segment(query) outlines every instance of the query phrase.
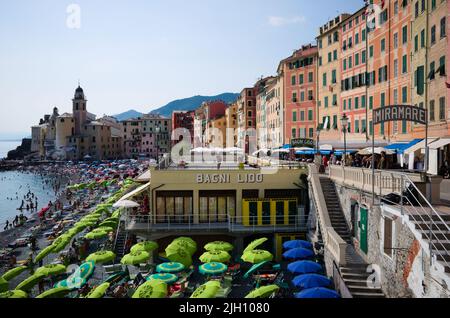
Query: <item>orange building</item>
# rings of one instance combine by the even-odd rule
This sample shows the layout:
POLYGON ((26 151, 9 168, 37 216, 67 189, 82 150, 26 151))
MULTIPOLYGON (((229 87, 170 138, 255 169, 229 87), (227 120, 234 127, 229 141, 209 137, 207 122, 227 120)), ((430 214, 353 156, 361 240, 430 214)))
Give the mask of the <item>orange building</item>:
POLYGON ((284 77, 285 118, 284 124, 285 134, 285 143, 292 143, 293 140, 301 138, 310 139, 315 139, 317 124, 316 112, 317 98, 317 78, 318 50, 317 46, 309 44, 294 52, 292 56, 282 61, 282 65, 284 77))

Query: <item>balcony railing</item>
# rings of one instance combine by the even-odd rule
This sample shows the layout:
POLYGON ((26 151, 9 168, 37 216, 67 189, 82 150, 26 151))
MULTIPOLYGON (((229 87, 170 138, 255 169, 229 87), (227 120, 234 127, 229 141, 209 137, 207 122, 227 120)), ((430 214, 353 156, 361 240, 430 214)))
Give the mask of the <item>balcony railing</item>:
POLYGON ((131 231, 163 232, 168 231, 190 231, 215 232, 219 231, 228 232, 250 232, 254 233, 263 232, 291 232, 306 231, 308 228, 308 216, 300 215, 290 216, 289 220, 289 224, 276 224, 271 216, 265 216, 258 218, 263 222, 257 225, 256 216, 253 223, 250 217, 223 215, 196 216, 190 215, 151 215, 133 216, 127 214, 124 218, 126 230, 131 231), (250 221, 249 225, 244 225, 244 221, 250 221))

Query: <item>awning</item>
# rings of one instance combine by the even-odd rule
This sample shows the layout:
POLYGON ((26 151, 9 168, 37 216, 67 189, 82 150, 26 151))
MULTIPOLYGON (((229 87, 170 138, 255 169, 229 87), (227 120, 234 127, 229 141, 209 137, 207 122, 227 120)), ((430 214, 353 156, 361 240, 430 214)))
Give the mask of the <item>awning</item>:
MULTIPOLYGON (((413 153, 417 151, 425 148, 425 140, 422 141, 409 148, 404 151, 405 154, 409 154, 413 153)), ((436 138, 432 138, 428 140, 428 146, 438 140, 436 138)))
POLYGON ((429 148, 433 150, 437 150, 450 144, 450 138, 442 138, 432 143, 429 147, 429 148))
POLYGON ((399 154, 403 154, 405 151, 406 150, 414 146, 420 142, 424 140, 422 139, 416 139, 408 143, 396 143, 385 147, 385 149, 396 151, 399 154))
MULTIPOLYGON (((338 156, 342 156, 344 154, 344 150, 338 150, 334 152, 334 155, 338 156)), ((360 150, 347 150, 346 153, 349 154, 357 153, 360 150)))
POLYGON ((119 200, 119 202, 122 201, 130 199, 135 196, 143 192, 148 189, 151 185, 151 183, 148 183, 144 185, 127 194, 119 200))
POLYGON ((149 182, 151 179, 151 172, 152 171, 148 170, 142 174, 141 175, 137 177, 136 181, 139 182, 149 182))
POLYGON ((298 151, 297 150, 296 155, 315 155, 316 153, 316 151, 314 150, 308 150, 304 151, 298 151))

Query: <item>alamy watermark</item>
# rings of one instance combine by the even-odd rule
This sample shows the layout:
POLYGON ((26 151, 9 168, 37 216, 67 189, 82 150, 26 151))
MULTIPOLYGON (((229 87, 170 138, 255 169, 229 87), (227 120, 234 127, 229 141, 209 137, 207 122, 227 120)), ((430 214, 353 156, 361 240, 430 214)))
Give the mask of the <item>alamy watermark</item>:
POLYGON ((67 28, 72 29, 80 29, 81 27, 81 9, 80 5, 76 4, 71 4, 67 6, 66 11, 68 15, 66 19, 66 24, 67 28))

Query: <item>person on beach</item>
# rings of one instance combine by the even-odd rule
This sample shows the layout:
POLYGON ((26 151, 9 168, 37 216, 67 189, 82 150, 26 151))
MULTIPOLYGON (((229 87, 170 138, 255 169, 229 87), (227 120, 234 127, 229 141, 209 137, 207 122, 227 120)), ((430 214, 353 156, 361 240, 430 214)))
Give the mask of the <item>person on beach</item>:
POLYGON ((9 219, 8 221, 7 219, 6 224, 4 228, 4 231, 8 230, 10 224, 9 223, 9 219))

